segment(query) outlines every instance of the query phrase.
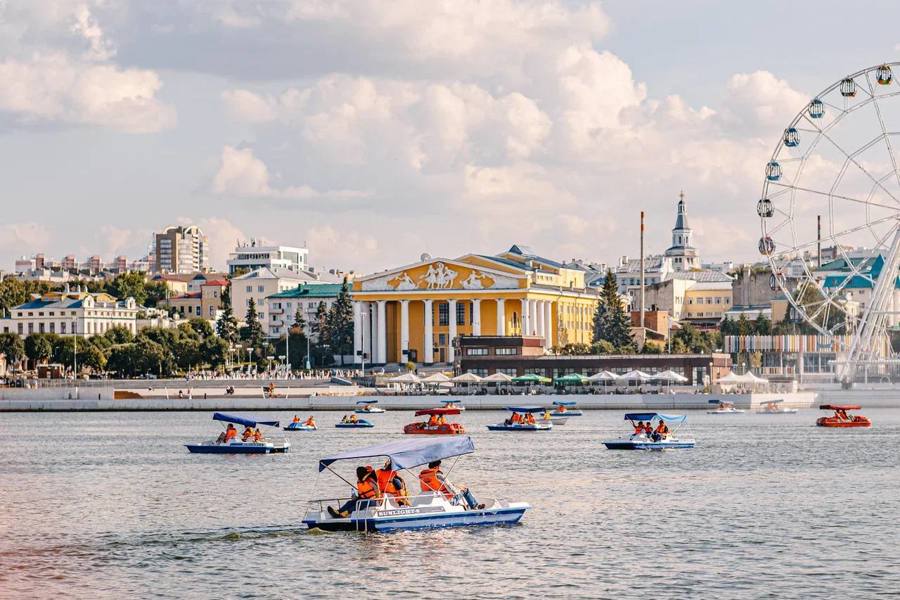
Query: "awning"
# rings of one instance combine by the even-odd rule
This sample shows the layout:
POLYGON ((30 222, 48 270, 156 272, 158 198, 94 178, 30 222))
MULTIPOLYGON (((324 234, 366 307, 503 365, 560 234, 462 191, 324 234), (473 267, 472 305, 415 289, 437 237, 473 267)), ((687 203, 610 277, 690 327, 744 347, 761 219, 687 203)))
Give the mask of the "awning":
POLYGON ((530 405, 526 406, 507 406, 506 409, 511 412, 530 413, 544 412, 547 408, 539 406, 530 405))
POLYGON ((279 427, 279 421, 258 421, 254 419, 220 413, 216 412, 213 416, 213 420, 243 425, 247 427, 255 427, 259 425, 274 427, 279 427))
POLYGON ((604 370, 598 373, 592 375, 587 378, 589 382, 606 381, 613 381, 617 379, 617 375, 609 371, 604 370))
POLYGON ((445 407, 441 407, 437 408, 432 408, 417 410, 413 416, 436 415, 457 415, 461 414, 461 410, 459 408, 445 407))
POLYGON ((516 377, 511 380, 512 383, 519 384, 548 384, 552 382, 552 380, 546 377, 535 374, 528 374, 516 377))
POLYGON ((482 378, 472 373, 467 372, 452 378, 451 381, 454 383, 463 383, 467 384, 478 383, 482 381, 482 378))
POLYGON ((578 404, 577 403, 576 401, 568 400, 555 400, 552 404, 556 406, 574 407, 578 404))
POLYGON ((654 412, 647 412, 643 413, 629 413, 624 415, 624 420, 633 421, 649 421, 655 418, 670 423, 681 423, 686 420, 686 416, 682 415, 667 415, 654 412))
POLYGON ((436 383, 438 384, 443 383, 447 383, 451 381, 448 376, 441 372, 438 372, 421 379, 421 383, 436 383))
POLYGON ((385 457, 390 458, 395 468, 402 469, 408 469, 435 461, 471 453, 475 450, 473 440, 468 436, 454 436, 437 441, 419 439, 407 440, 401 440, 347 451, 323 458, 319 462, 319 471, 323 470, 329 465, 337 461, 358 460, 379 457, 385 457))
POLYGON ((633 370, 617 377, 617 379, 624 380, 629 380, 646 381, 652 378, 652 376, 646 373, 639 370, 633 370))
POLYGON ((504 373, 500 372, 495 373, 490 375, 483 378, 481 382, 490 383, 510 383, 513 379, 512 377, 504 373))
POLYGON ((671 382, 678 382, 682 383, 688 381, 688 378, 678 373, 671 370, 668 370, 652 375, 652 379, 671 382))
POLYGON ((412 372, 399 375, 387 380, 391 383, 401 383, 412 384, 419 383, 422 381, 412 372))
POLYGON ((554 383, 560 385, 580 385, 585 383, 587 379, 585 376, 576 373, 572 373, 555 378, 554 383))

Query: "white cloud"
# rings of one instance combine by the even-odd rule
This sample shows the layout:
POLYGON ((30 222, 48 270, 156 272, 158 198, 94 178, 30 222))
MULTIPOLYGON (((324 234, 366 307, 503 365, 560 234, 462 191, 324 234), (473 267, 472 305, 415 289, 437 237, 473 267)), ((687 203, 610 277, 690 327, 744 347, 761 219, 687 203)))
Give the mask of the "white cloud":
POLYGON ((359 255, 369 255, 376 256, 381 249, 377 238, 370 233, 363 233, 357 230, 345 227, 337 227, 330 225, 315 226, 307 231, 307 244, 316 266, 320 268, 351 268, 359 263, 359 255))
POLYGON ((104 31, 93 16, 90 9, 85 3, 75 8, 75 22, 72 26, 72 31, 77 34, 83 37, 90 47, 86 55, 89 59, 104 61, 113 57, 116 53, 116 48, 113 42, 105 37, 104 31))
POLYGON ((767 132, 774 128, 783 127, 810 102, 810 96, 792 88, 788 82, 767 71, 760 70, 752 73, 739 73, 731 76, 726 86, 727 94, 724 103, 724 114, 728 128, 736 128, 753 133, 767 132))
POLYGON ((175 121, 175 109, 155 98, 161 86, 160 78, 152 71, 133 69, 121 69, 115 66, 83 63, 71 60, 63 54, 40 55, 26 61, 10 59, 0 63, 0 110, 10 112, 23 122, 57 122, 81 125, 94 125, 129 133, 143 133, 159 131, 173 125, 175 121))
POLYGON ((235 119, 251 123, 265 123, 274 120, 276 116, 275 108, 271 106, 270 102, 261 96, 246 90, 238 89, 223 91, 222 96, 227 112, 235 119))

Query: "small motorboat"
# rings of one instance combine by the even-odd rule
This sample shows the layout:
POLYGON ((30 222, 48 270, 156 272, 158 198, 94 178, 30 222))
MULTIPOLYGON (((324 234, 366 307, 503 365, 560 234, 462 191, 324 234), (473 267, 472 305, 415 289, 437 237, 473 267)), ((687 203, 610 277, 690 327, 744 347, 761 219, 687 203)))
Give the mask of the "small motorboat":
POLYGON ((309 417, 306 421, 302 421, 296 420, 291 422, 288 426, 284 427, 284 431, 315 431, 318 429, 313 417, 309 417))
POLYGON ((460 402, 456 400, 442 400, 442 404, 444 408, 451 408, 456 409, 460 411, 465 411, 466 409, 464 405, 460 402))
MULTIPOLYGON (((227 433, 223 433, 218 439, 205 441, 198 444, 187 444, 186 446, 190 453, 217 454, 256 454, 283 453, 290 451, 290 443, 285 439, 278 440, 242 441, 235 435, 232 439, 225 441, 227 433)), ((279 427, 280 423, 276 421, 262 421, 216 412, 213 416, 213 420, 228 423, 228 427, 233 429, 235 425, 242 425, 249 428, 256 428, 260 426, 279 427)))
POLYGON ((608 440, 601 442, 610 450, 658 450, 695 448, 695 440, 690 436, 681 437, 677 435, 677 430, 686 422, 686 415, 666 415, 654 412, 632 413, 625 414, 624 419, 631 422, 633 427, 637 429, 637 422, 649 422, 654 429, 653 425, 663 422, 670 431, 663 435, 653 434, 635 433, 627 438, 608 440))
POLYGON ((867 417, 860 415, 849 415, 846 411, 862 409, 860 405, 836 405, 826 404, 818 407, 823 410, 833 410, 834 414, 830 416, 822 417, 816 420, 816 425, 821 427, 838 428, 854 428, 859 427, 866 428, 871 427, 871 421, 867 417))
POLYGON ((372 399, 360 400, 356 402, 357 407, 354 412, 357 414, 370 414, 385 413, 385 410, 377 406, 378 400, 372 399))
POLYGON ((746 412, 744 409, 739 409, 735 407, 733 402, 721 400, 709 400, 709 404, 716 405, 717 409, 707 411, 707 414, 719 415, 736 414, 742 414, 746 412))
POLYGON ((794 414, 798 413, 798 408, 789 408, 782 406, 784 399, 777 399, 762 402, 757 412, 759 414, 794 414))
POLYGON ((536 419, 533 414, 544 412, 545 408, 538 406, 510 406, 506 409, 512 413, 511 417, 507 419, 502 423, 487 425, 487 428, 492 431, 524 431, 528 432, 552 430, 553 422, 548 422, 536 419))
POLYGON ((578 409, 576 401, 566 400, 557 400, 552 403, 555 408, 551 413, 551 417, 570 417, 583 416, 582 410, 578 409))
MULTIPOLYGON (((500 525, 512 525, 519 522, 530 505, 524 502, 514 502, 503 499, 479 499, 476 503, 469 490, 457 490, 450 482, 446 482, 449 489, 447 493, 429 491, 416 496, 402 498, 402 504, 398 498, 388 495, 376 499, 362 500, 353 498, 313 500, 302 522, 306 527, 332 531, 385 532, 431 528, 500 525), (336 504, 347 506, 345 516, 330 514, 336 504)), ((474 443, 470 436, 455 436, 442 439, 405 439, 341 453, 319 460, 318 472, 327 469, 346 482, 352 481, 356 478, 341 476, 331 468, 336 463, 346 460, 360 466, 369 459, 385 457, 390 459, 394 469, 408 472, 407 480, 417 481, 419 476, 409 470, 432 462, 474 453, 474 443)))
POLYGON ((346 417, 339 422, 335 424, 335 428, 371 428, 375 426, 372 422, 365 419, 357 418, 354 416, 346 417))
POLYGON ((404 428, 404 434, 448 435, 458 435, 466 433, 464 427, 459 423, 446 422, 446 415, 460 415, 460 410, 456 408, 433 408, 415 411, 415 416, 430 416, 427 421, 416 422, 408 424, 404 428))

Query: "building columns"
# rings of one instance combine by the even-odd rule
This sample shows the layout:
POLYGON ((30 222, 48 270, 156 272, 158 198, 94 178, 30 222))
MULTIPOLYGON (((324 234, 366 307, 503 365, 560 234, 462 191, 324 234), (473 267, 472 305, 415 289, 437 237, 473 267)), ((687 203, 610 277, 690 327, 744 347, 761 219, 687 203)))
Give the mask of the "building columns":
POLYGON ((455 360, 455 351, 453 343, 457 335, 457 299, 450 299, 448 302, 449 319, 448 324, 448 345, 446 358, 448 362, 452 364, 455 360))
POLYGON ((362 308, 360 302, 353 302, 353 319, 354 325, 353 342, 354 354, 353 363, 356 364, 361 361, 363 324, 362 317, 362 308))
POLYGON ((386 301, 380 299, 377 303, 377 363, 382 364, 387 363, 387 342, 386 301))
POLYGON ((506 336, 505 326, 506 322, 505 309, 505 300, 501 298, 496 300, 496 335, 501 336, 506 336))
POLYGON ((472 336, 481 336, 481 318, 480 307, 481 299, 473 299, 471 307, 472 313, 472 336))
POLYGON ((433 364, 433 349, 434 345, 433 340, 433 301, 427 298, 424 302, 424 350, 423 363, 428 364, 433 364))
MULTIPOLYGON (((534 328, 535 334, 541 337, 544 337, 544 300, 537 300, 534 305, 535 323, 534 328)), ((545 340, 542 345, 546 346, 545 340)))
POLYGON ((409 300, 400 300, 400 350, 399 363, 409 362, 409 300))
POLYGON ((553 305, 552 301, 546 301, 544 304, 544 324, 545 344, 545 348, 549 350, 553 345, 553 321, 552 317, 553 311, 553 305))
POLYGON ((530 301, 523 298, 520 302, 521 307, 520 312, 521 312, 520 319, 520 331, 522 336, 528 335, 530 328, 530 320, 529 307, 530 301))

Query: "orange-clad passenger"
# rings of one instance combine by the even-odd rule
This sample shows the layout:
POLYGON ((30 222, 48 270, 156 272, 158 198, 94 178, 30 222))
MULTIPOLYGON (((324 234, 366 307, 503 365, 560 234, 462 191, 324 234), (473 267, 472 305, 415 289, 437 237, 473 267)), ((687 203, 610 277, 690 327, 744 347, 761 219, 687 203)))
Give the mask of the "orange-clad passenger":
POLYGON ((420 485, 422 492, 437 492, 441 493, 448 499, 452 499, 454 494, 450 489, 447 484, 440 469, 440 461, 435 461, 428 464, 427 468, 423 469, 419 474, 420 485))
POLYGON ((638 421, 638 422, 634 427, 634 435, 640 435, 644 433, 644 425, 643 421, 638 421))
POLYGON ((311 414, 307 419, 304 424, 307 426, 312 427, 316 427, 316 423, 314 418, 311 414))
POLYGON ((229 423, 225 432, 224 442, 227 443, 236 438, 237 436, 237 431, 233 424, 229 423))

